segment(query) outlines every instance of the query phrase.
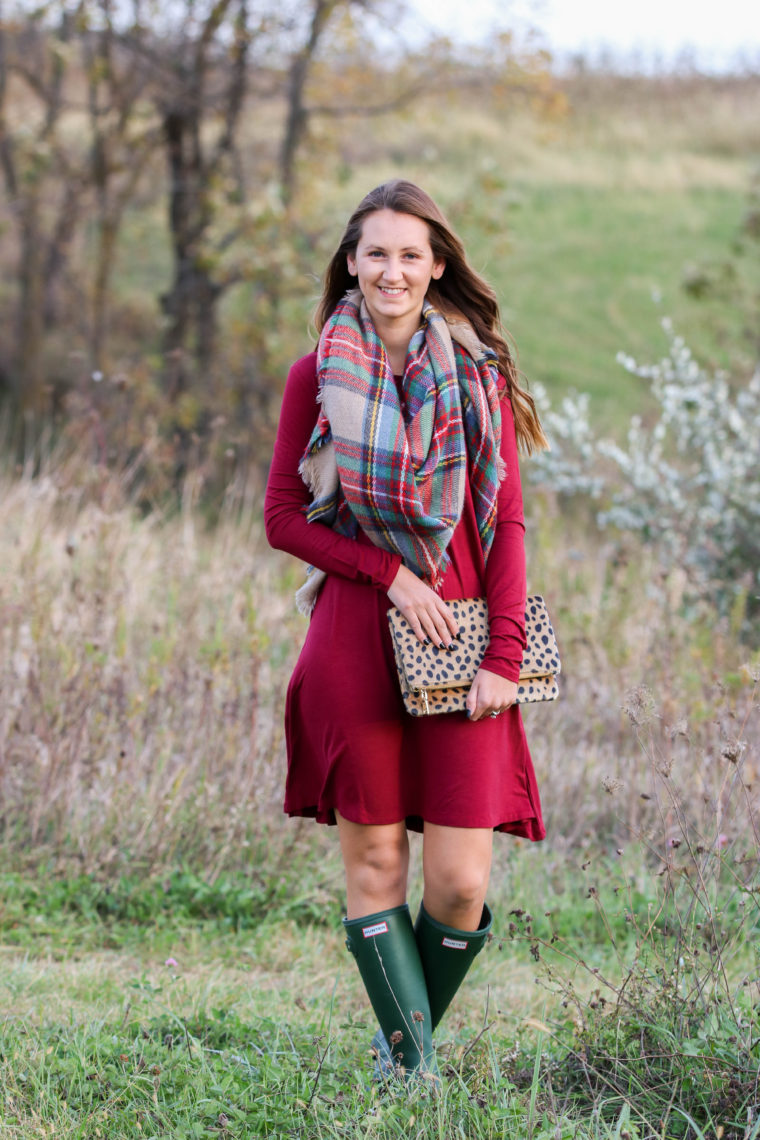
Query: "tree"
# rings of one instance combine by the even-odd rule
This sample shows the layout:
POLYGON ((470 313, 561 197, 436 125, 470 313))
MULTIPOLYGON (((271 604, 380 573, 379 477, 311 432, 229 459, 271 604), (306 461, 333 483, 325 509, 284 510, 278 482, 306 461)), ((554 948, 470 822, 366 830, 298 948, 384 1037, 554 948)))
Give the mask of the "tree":
POLYGON ((86 178, 84 156, 74 148, 62 145, 59 129, 64 108, 70 44, 75 31, 75 17, 63 7, 53 28, 41 27, 34 19, 17 26, 0 21, 0 162, 9 204, 9 214, 16 236, 18 297, 11 370, 17 404, 23 408, 39 407, 44 397, 43 345, 45 325, 53 325, 58 314, 55 292, 63 275, 82 208, 80 190, 86 178))
MULTIPOLYGON (((123 51, 114 17, 113 0, 95 0, 89 14, 92 28, 80 38, 86 82, 90 140, 88 174, 94 200, 96 223, 95 251, 91 291, 92 297, 89 331, 90 364, 94 372, 102 373, 108 368, 107 341, 111 283, 115 267, 118 239, 125 212, 132 203, 141 179, 160 142, 160 129, 143 95, 148 76, 141 52, 123 51)), ((139 5, 133 13, 133 35, 139 35, 139 5)), ((82 8, 79 25, 83 28, 85 12, 82 8)))
MULTIPOLYGON (((168 173, 168 216, 173 259, 172 281, 160 300, 167 320, 163 350, 169 366, 170 388, 174 394, 186 387, 186 356, 191 353, 200 372, 206 372, 213 363, 217 328, 217 303, 236 276, 215 274, 215 263, 208 236, 220 204, 243 200, 245 189, 239 155, 239 128, 247 91, 250 42, 248 0, 216 0, 199 19, 197 5, 187 4, 181 25, 173 30, 172 43, 160 55, 153 44, 151 51, 155 68, 152 96, 158 112, 168 173), (221 196, 216 190, 223 180, 227 181, 221 196)), ((218 254, 231 242, 226 233, 214 252, 218 254)))
POLYGON ((44 0, 33 12, 18 8, 14 21, 0 21, 0 175, 5 183, 17 266, 6 278, 18 309, 14 347, 6 353, 0 338, 0 363, 13 378, 17 406, 42 408, 51 377, 63 391, 77 385, 88 408, 88 377, 128 372, 130 360, 143 378, 144 407, 166 428, 198 429, 221 406, 247 424, 276 405, 293 304, 314 288, 300 258, 313 262, 322 224, 307 190, 322 174, 329 184, 359 121, 398 111, 426 93, 469 88, 537 92, 534 78, 514 66, 509 45, 502 39, 473 63, 457 55, 445 41, 432 42, 420 55, 400 50, 388 59, 369 49, 370 19, 401 7, 403 0, 210 0, 182 0, 160 7, 157 0, 44 0), (135 324, 118 283, 119 257, 129 256, 132 271, 141 268, 125 237, 137 220, 157 244, 156 262, 169 265, 155 285, 156 321, 142 307, 135 324), (233 336, 220 337, 224 298, 245 281, 255 319, 225 317, 233 336))

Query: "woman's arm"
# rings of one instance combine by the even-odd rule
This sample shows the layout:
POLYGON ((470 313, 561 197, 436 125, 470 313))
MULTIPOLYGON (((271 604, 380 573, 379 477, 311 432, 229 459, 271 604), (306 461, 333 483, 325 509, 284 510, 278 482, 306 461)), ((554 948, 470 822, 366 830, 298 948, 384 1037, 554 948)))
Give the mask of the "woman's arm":
POLYGON ((481 667, 517 683, 526 640, 525 633, 526 574, 524 543, 524 514, 515 430, 510 402, 506 398, 502 403, 503 424, 501 454, 506 467, 506 475, 499 488, 495 535, 486 568, 486 594, 489 610, 489 646, 481 667))
POLYGON ((497 516, 494 539, 486 567, 486 595, 489 612, 489 646, 468 694, 467 707, 473 722, 493 713, 498 713, 515 702, 521 662, 526 639, 524 624, 526 585, 523 506, 514 423, 510 402, 505 399, 502 404, 503 425, 501 454, 506 466, 506 475, 499 488, 497 516))
POLYGON ((319 522, 308 523, 304 512, 310 501, 309 492, 297 470, 312 432, 318 413, 317 397, 316 354, 312 353, 298 361, 291 368, 285 390, 272 463, 265 496, 264 517, 267 539, 274 548, 283 550, 331 574, 369 583, 384 591, 389 590, 401 563, 401 556, 341 535, 319 522))

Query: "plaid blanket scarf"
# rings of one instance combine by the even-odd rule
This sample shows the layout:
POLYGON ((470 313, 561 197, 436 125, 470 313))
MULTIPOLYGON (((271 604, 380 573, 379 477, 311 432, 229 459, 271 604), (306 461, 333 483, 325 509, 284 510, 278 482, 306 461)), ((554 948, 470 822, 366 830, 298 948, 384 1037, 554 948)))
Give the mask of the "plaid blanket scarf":
MULTIPOLYGON (((499 376, 492 351, 480 343, 468 322, 449 322, 426 300, 422 325, 410 341, 400 397, 385 351, 359 290, 348 292, 323 329, 318 348, 319 416, 298 470, 314 497, 306 516, 353 538, 360 527, 376 545, 401 554, 405 565, 436 588, 449 563, 446 550, 463 509, 465 482, 469 477, 484 558, 488 556, 493 539, 498 485, 502 476, 499 376)), ((296 594, 300 610, 310 613, 325 574, 312 570, 305 586, 296 594)))

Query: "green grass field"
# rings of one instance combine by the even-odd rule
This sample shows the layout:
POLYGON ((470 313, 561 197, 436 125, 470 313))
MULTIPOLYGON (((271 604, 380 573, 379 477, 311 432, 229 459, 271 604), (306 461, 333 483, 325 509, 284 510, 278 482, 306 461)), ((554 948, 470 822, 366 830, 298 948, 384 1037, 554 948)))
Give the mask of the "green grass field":
POLYGON ((681 284, 684 268, 694 256, 717 257, 727 249, 739 225, 744 203, 738 193, 720 189, 698 189, 653 193, 645 191, 543 186, 526 188, 513 217, 513 249, 499 268, 500 292, 505 298, 505 317, 518 345, 521 366, 528 377, 540 381, 555 401, 569 389, 590 394, 595 419, 618 425, 648 408, 648 392, 642 382, 625 374, 616 361, 616 353, 624 350, 646 363, 658 360, 666 344, 658 326, 662 316, 670 315, 699 358, 725 368, 730 362, 729 346, 737 345, 741 315, 702 308, 683 294, 681 284))
MULTIPOLYGON (((445 1137, 609 1140, 613 1137, 687 1137, 758 1135, 737 1116, 757 1046, 726 1048, 723 1037, 737 1041, 736 1011, 722 1034, 718 1020, 688 1015, 685 998, 657 996, 676 968, 671 951, 656 948, 678 908, 662 923, 662 901, 644 864, 588 852, 585 863, 572 867, 546 849, 522 849, 497 860, 492 899, 499 915, 492 940, 479 958, 438 1033, 439 1086, 372 1083, 368 1044, 374 1028, 357 974, 343 944, 337 899, 323 897, 320 917, 251 907, 243 876, 221 876, 215 890, 188 872, 174 874, 163 883, 163 899, 137 878, 99 887, 86 878, 53 887, 5 874, 0 928, 4 1014, 0 1024, 0 1116, 6 1136, 19 1140, 48 1136, 87 1138, 196 1137, 445 1137), (668 1036, 696 1019, 701 1034, 686 1042, 674 1037, 668 1054, 644 1056, 644 1066, 623 1054, 627 1020, 596 1023, 599 1008, 618 994, 631 1021, 634 1041, 668 1036), (541 914, 526 917, 523 904, 540 899, 541 914), (648 1007, 638 1007, 636 987, 644 983, 648 1007), (647 964, 639 974, 627 964, 640 956, 647 964), (617 1039, 618 1057, 605 1042, 605 1033, 617 1039), (704 1124, 690 1129, 691 1112, 704 1124), (663 1095, 663 1080, 678 1082, 663 1095), (726 1086, 723 1110, 715 1099, 726 1086), (714 1090, 705 1095, 695 1076, 714 1090)), ((747 940, 757 931, 726 916, 720 970, 728 970, 733 988, 754 968, 747 940)), ((699 974, 700 1001, 712 1007, 710 966, 699 974)), ((683 995, 694 993, 693 966, 680 972, 683 995)), ((313 890, 312 869, 301 864, 301 887, 313 890)), ((335 854, 325 855, 337 887, 335 854)))

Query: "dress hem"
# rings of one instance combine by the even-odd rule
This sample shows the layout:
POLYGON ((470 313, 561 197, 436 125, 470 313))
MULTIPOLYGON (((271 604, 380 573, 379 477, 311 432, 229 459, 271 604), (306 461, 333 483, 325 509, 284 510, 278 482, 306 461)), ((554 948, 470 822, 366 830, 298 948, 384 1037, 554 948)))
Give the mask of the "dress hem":
MULTIPOLYGON (((518 819, 501 821, 492 825, 487 823, 470 825, 473 829, 490 827, 496 832, 513 835, 534 842, 541 842, 546 836, 546 831, 541 822, 535 817, 524 817, 518 819)), ((296 809, 284 808, 285 814, 292 818, 310 818, 321 824, 328 826, 336 826, 335 809, 320 809, 314 806, 296 809)), ((407 815, 404 821, 407 829, 421 834, 424 829, 424 818, 418 815, 407 815)), ((457 825, 445 824, 442 826, 455 826, 465 828, 469 825, 457 825)), ((365 823, 369 821, 357 820, 349 822, 365 823)), ((393 820, 384 822, 391 823, 397 821, 393 820)), ((429 819, 430 824, 436 822, 429 819)))

